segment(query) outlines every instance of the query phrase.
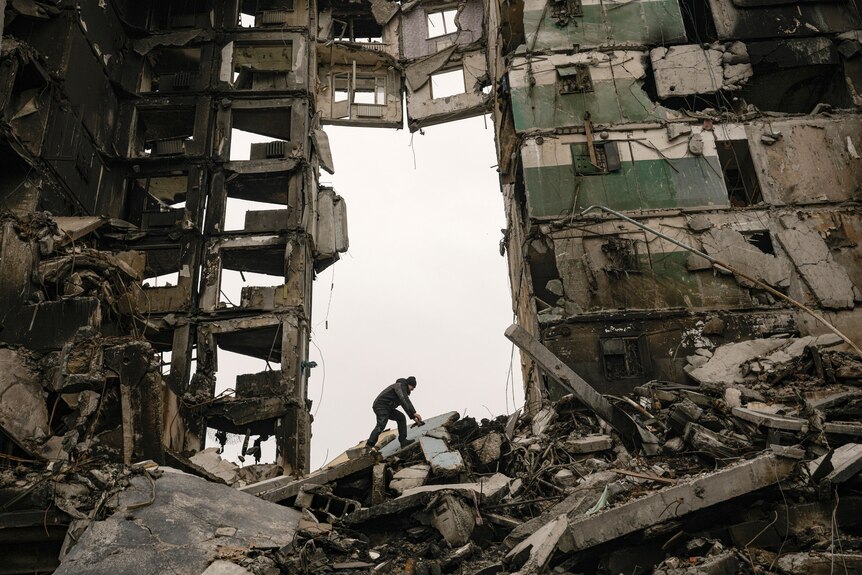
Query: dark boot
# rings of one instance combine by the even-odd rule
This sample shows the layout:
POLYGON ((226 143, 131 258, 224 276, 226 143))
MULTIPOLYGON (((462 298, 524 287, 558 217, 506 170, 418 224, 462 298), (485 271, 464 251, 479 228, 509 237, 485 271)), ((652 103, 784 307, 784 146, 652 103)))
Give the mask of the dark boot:
POLYGON ((403 439, 399 440, 400 446, 402 449, 410 446, 414 444, 415 440, 404 438, 406 439, 403 439))

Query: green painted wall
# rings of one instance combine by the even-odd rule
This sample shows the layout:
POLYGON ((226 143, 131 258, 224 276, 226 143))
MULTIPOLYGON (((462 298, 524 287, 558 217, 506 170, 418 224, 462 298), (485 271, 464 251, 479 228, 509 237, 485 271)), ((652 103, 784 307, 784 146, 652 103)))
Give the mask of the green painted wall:
POLYGON ((692 157, 671 160, 675 171, 665 160, 642 160, 634 162, 623 162, 621 170, 606 175, 586 176, 576 176, 571 165, 525 168, 524 173, 529 208, 531 217, 554 216, 571 213, 572 208, 581 209, 593 204, 601 204, 620 211, 690 207, 729 207, 727 195, 717 158, 692 157))
POLYGON ((593 123, 615 123, 638 122, 663 119, 662 110, 654 105, 633 78, 622 78, 612 82, 606 81, 594 82, 594 92, 573 94, 559 94, 556 84, 537 85, 530 88, 520 88, 512 90, 512 104, 516 130, 520 131, 535 128, 549 129, 583 124, 584 112, 589 111, 593 123))
POLYGON ((545 13, 543 4, 539 10, 524 10, 524 26, 526 33, 526 46, 532 51, 565 47, 576 45, 582 49, 605 45, 652 45, 679 44, 687 42, 682 15, 677 0, 664 0, 643 2, 636 0, 624 3, 610 3, 606 6, 594 5, 583 6, 583 16, 573 17, 567 26, 558 27, 549 10, 545 13))

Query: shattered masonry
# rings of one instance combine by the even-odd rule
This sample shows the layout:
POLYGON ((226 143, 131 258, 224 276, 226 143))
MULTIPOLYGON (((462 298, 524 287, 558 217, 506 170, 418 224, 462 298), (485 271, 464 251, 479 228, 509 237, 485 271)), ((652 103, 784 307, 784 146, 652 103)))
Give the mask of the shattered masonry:
MULTIPOLYGON (((0 572, 90 572, 100 562, 113 574, 151 560, 123 542, 143 533, 177 545, 150 568, 215 573, 315 570, 436 573, 632 572, 638 560, 661 573, 720 573, 775 566, 784 573, 829 573, 825 549, 834 493, 858 480, 862 457, 857 443, 860 366, 851 349, 862 340, 862 22, 858 0, 779 3, 772 0, 458 0, 218 0, 0 0, 0 555, 16 555, 0 572), (307 389, 312 280, 349 248, 345 199, 318 181, 335 167, 324 125, 419 129, 488 112, 494 122, 506 226, 500 247, 508 259, 517 327, 506 332, 521 349, 526 402, 523 416, 482 424, 444 413, 404 453, 381 443, 380 455, 351 453, 310 475, 311 417, 307 389), (247 356, 260 367, 229 382, 218 371, 226 351, 247 356), (177 501, 193 501, 197 513, 178 531, 155 532, 177 501), (242 468, 220 459, 219 444, 238 438, 248 465, 242 468), (790 484, 800 504, 781 508, 774 485, 790 484), (703 526, 712 504, 728 506, 713 530, 703 526), (276 461, 259 463, 265 441, 276 444, 276 461), (395 537, 409 557, 378 541, 395 537), (780 539, 790 537, 793 551, 781 555, 780 539)), ((837 513, 848 540, 841 564, 859 567, 856 498, 843 495, 837 513)))

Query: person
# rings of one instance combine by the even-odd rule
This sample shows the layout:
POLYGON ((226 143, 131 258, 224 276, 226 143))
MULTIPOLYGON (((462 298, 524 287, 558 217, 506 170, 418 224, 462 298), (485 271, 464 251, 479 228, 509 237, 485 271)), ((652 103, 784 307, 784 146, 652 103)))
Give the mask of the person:
POLYGON ((412 444, 414 440, 408 440, 406 418, 397 408, 401 406, 408 416, 418 424, 424 423, 422 417, 417 413, 408 397, 418 384, 414 375, 410 377, 397 379, 395 383, 386 387, 376 398, 373 403, 372 409, 376 417, 376 424, 366 443, 366 449, 374 448, 380 435, 386 427, 389 420, 396 421, 398 429, 398 439, 402 448, 412 444))

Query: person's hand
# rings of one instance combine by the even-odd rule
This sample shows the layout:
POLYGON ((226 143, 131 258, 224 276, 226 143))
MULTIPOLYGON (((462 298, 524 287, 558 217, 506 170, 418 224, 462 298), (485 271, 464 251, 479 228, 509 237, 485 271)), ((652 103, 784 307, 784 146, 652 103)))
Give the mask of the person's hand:
POLYGON ((421 424, 423 423, 423 419, 422 418, 417 412, 416 414, 414 414, 413 418, 416 423, 421 424))

